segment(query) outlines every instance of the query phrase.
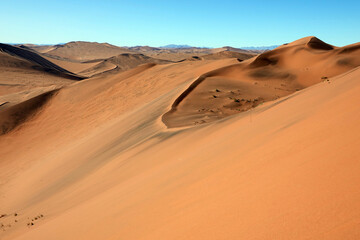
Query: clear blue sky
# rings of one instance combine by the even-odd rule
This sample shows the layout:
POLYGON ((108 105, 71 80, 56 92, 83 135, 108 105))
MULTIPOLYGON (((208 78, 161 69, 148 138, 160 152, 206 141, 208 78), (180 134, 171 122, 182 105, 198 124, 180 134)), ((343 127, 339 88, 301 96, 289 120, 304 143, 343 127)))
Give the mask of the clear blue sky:
POLYGON ((168 44, 186 44, 195 46, 219 47, 228 45, 236 47, 249 46, 262 46, 280 44, 293 41, 304 36, 314 35, 331 44, 341 46, 360 41, 360 1, 344 0, 340 1, 328 0, 299 1, 235 0, 181 0, 121 0, 117 1, 69 0, 55 1, 35 0, 31 1, 19 0, 1 0, 0 20, 1 24, 0 42, 13 43, 27 43, 48 44, 63 43, 76 40, 106 42, 121 46, 130 46, 141 45, 160 46, 168 44))

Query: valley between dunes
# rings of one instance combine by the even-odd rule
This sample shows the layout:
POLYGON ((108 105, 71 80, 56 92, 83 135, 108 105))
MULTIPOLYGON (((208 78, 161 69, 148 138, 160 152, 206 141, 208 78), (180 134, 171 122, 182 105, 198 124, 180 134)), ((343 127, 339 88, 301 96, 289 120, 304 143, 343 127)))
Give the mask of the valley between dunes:
POLYGON ((337 48, 314 37, 307 37, 257 55, 251 53, 243 59, 236 53, 205 53, 200 57, 181 60, 154 58, 155 53, 148 55, 104 45, 81 57, 71 54, 83 51, 83 46, 72 52, 67 47, 56 50, 56 46, 40 51, 28 48, 1 46, 0 63, 0 239, 32 240, 97 239, 277 239, 360 239, 360 124, 360 43, 337 48))

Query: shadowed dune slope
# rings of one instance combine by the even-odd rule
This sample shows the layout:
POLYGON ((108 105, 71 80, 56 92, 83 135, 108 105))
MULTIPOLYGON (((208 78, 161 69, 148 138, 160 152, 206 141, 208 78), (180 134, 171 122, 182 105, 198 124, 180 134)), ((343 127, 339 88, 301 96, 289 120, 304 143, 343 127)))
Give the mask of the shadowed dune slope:
POLYGON ((84 78, 82 77, 77 75, 63 68, 62 68, 48 60, 36 53, 30 50, 9 45, 0 43, 0 51, 22 58, 32 63, 37 65, 43 69, 45 71, 47 71, 56 74, 60 74, 65 77, 67 77, 73 79, 80 80, 84 78))
POLYGON ((81 72, 94 66, 100 63, 102 60, 97 61, 85 62, 72 61, 68 60, 55 58, 43 55, 43 57, 47 59, 57 65, 67 70, 79 75, 84 76, 80 74, 82 73, 81 72))
POLYGON ((47 46, 27 44, 24 45, 16 45, 20 48, 21 48, 36 52, 42 57, 61 68, 65 69, 65 70, 76 74, 97 64, 102 60, 87 62, 81 62, 74 60, 61 58, 61 57, 49 55, 45 53, 55 48, 53 45, 47 46))
POLYGON ((27 100, 21 102, 15 105, 6 101, 0 108, 0 135, 5 134, 9 132, 24 122, 38 111, 51 97, 56 91, 47 91, 31 98, 27 100))
MULTIPOLYGON (((217 61, 205 61, 181 63, 172 63, 164 65, 158 65, 151 63, 141 65, 128 71, 108 74, 103 74, 64 87, 36 114, 11 132, 4 135, 0 140, 0 156, 10 161, 17 159, 29 159, 29 156, 24 149, 17 151, 19 146, 41 149, 53 149, 60 144, 67 144, 105 123, 114 119, 138 106, 149 102, 157 97, 165 94, 172 93, 169 97, 174 98, 183 91, 184 86, 190 83, 197 76, 214 69, 236 63, 235 59, 226 59, 217 61), (42 139, 47 139, 46 143, 42 139), (38 142, 39 146, 34 143, 38 142)), ((0 101, 4 102, 9 101, 5 105, 0 106, 0 110, 20 103, 52 89, 46 89, 40 88, 39 91, 25 95, 22 93, 3 96, 0 101)), ((37 158, 34 153, 30 159, 37 158)), ((161 114, 165 113, 166 109, 161 114)))
POLYGON ((220 69, 214 70, 201 76, 190 85, 188 89, 181 94, 175 101, 170 111, 163 116, 163 120, 168 127, 179 127, 210 122, 216 120, 241 112, 251 109, 267 101, 274 100, 315 84, 324 81, 329 82, 329 78, 348 71, 360 65, 360 43, 343 47, 335 47, 323 42, 315 37, 307 37, 285 45, 283 45, 274 50, 266 52, 256 57, 240 63, 220 69))
MULTIPOLYGON (((358 103, 360 99, 360 69, 348 67, 349 71, 323 82, 271 102, 267 102, 249 112, 243 112, 215 122, 181 129, 168 129, 161 121, 161 116, 169 109, 176 98, 200 75, 220 74, 233 77, 238 68, 236 58, 214 61, 200 61, 161 65, 142 65, 134 69, 113 75, 108 75, 75 83, 58 91, 36 116, 28 120, 19 128, 0 137, 0 181, 0 191, 2 223, 1 239, 12 240, 72 239, 96 240, 101 239, 173 240, 182 239, 319 239, 338 240, 359 238, 360 195, 359 130, 360 112, 358 103)), ((249 73, 265 62, 274 62, 275 55, 269 54, 266 60, 246 64, 249 73)), ((311 85, 313 80, 302 80, 297 81, 298 86, 311 85)), ((303 57, 315 53, 302 45, 303 57)), ((324 50, 318 50, 319 60, 323 59, 324 50)), ((329 64, 336 63, 329 56, 329 64)), ((278 64, 286 64, 279 59, 278 64)))
POLYGON ((57 74, 49 72, 44 68, 37 64, 19 57, 11 55, 7 53, 0 51, 0 96, 4 96, 10 94, 18 92, 27 91, 31 91, 36 88, 60 87, 69 84, 76 82, 72 77, 69 77, 63 74, 57 74))

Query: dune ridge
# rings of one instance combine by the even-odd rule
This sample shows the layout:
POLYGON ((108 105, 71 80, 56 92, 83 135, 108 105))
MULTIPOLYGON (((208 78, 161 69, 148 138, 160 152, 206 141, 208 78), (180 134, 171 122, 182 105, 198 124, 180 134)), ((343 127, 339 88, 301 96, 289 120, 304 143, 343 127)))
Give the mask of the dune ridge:
POLYGON ((52 72, 73 79, 80 80, 84 79, 84 77, 78 76, 75 74, 67 70, 60 67, 44 58, 36 53, 29 50, 24 49, 9 45, 0 43, 0 51, 6 52, 7 53, 11 55, 14 55, 36 64, 40 66, 46 71, 52 72))
MULTIPOLYGON (((359 143, 360 119, 359 102, 360 80, 359 43, 339 48, 322 42, 310 36, 282 46, 251 59, 240 62, 234 57, 216 60, 188 61, 166 64, 146 63, 125 71, 112 71, 59 87, 55 85, 0 97, 0 112, 13 109, 16 114, 21 113, 16 107, 25 107, 24 102, 35 108, 16 127, 0 136, 0 238, 6 240, 77 239, 135 239, 139 240, 198 239, 321 239, 338 240, 359 238, 360 192, 357 187, 360 182, 359 143), (209 106, 209 110, 228 104, 230 99, 232 105, 224 107, 227 117, 214 112, 205 119, 207 124, 199 124, 205 114, 196 110, 209 106), (240 101, 243 111, 237 111, 240 101), (164 118, 175 107, 175 112, 164 118)), ((26 68, 14 58, 13 69, 26 68)))
MULTIPOLYGON (((8 133, 12 130, 19 126, 27 120, 35 115, 41 108, 43 106, 49 101, 54 94, 56 94, 57 90, 52 90, 40 94, 25 101, 23 101, 15 105, 5 108, 1 106, 6 104, 0 104, 0 135, 8 133)), ((7 103, 9 102, 4 102, 7 103)))
POLYGON ((74 42, 70 42, 65 44, 55 45, 53 49, 44 54, 53 57, 57 57, 61 59, 68 60, 80 61, 80 62, 96 60, 100 60, 115 56, 124 53, 134 53, 133 51, 125 48, 119 47, 106 43, 89 42, 79 41, 74 42))
POLYGON ((190 58, 181 60, 178 62, 188 61, 207 60, 217 60, 227 58, 237 58, 239 62, 253 57, 257 55, 256 53, 250 53, 252 52, 247 53, 230 51, 229 50, 225 50, 223 51, 217 52, 199 56, 193 56, 190 58))
POLYGON ((37 64, 19 57, 0 51, 0 97, 3 96, 19 92, 27 91, 31 91, 36 88, 45 88, 53 86, 60 87, 73 83, 78 81, 80 79, 74 79, 63 74, 59 74, 55 72, 50 72, 45 69, 37 64))
POLYGON ((214 70, 201 76, 192 83, 174 102, 169 112, 165 113, 162 119, 167 126, 172 127, 180 127, 210 122, 244 111, 251 109, 265 102, 274 100, 323 81, 329 81, 329 78, 350 70, 360 65, 360 57, 357 51, 359 48, 355 46, 335 47, 324 42, 315 37, 306 37, 275 49, 261 54, 251 59, 231 66, 227 66, 221 69, 214 70))
POLYGON ((124 53, 107 59, 102 61, 94 66, 90 68, 83 70, 80 74, 88 76, 94 76, 98 74, 100 74, 104 72, 108 72, 112 70, 121 71, 125 71, 138 66, 142 64, 150 63, 161 64, 171 63, 171 61, 163 60, 159 59, 155 59, 142 54, 134 54, 124 53))
POLYGON ((186 48, 157 48, 146 46, 139 46, 137 47, 129 47, 128 49, 138 52, 153 58, 174 61, 199 60, 203 59, 202 57, 206 57, 204 59, 220 59, 229 57, 237 55, 242 59, 249 58, 248 56, 254 56, 260 53, 262 51, 253 51, 236 48, 229 47, 215 48, 198 48, 194 47, 186 48), (226 53, 230 51, 232 53, 226 53))

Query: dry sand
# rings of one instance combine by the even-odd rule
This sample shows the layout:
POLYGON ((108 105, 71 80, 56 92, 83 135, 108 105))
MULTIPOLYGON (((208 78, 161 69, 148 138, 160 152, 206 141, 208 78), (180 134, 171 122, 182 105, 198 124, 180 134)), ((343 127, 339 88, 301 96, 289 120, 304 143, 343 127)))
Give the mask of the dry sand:
POLYGON ((86 76, 94 76, 101 73, 107 72, 111 70, 116 70, 116 72, 128 70, 138 66, 142 64, 149 63, 164 64, 171 63, 171 61, 156 59, 147 56, 142 54, 131 54, 125 53, 107 59, 102 61, 91 67, 80 72, 79 74, 86 76))
POLYGON ((201 60, 204 56, 206 60, 207 59, 220 59, 229 57, 239 57, 242 59, 246 59, 259 54, 261 51, 253 51, 235 48, 230 47, 214 48, 197 48, 193 47, 187 48, 157 48, 145 46, 141 46, 137 47, 131 47, 127 49, 158 59, 161 59, 171 61, 197 60, 201 60), (237 53, 239 56, 233 56, 237 53), (230 53, 224 53, 226 52, 232 52, 230 53), (229 55, 234 55, 230 56, 229 55))
POLYGON ((64 44, 59 45, 55 45, 54 48, 49 51, 46 51, 46 55, 52 57, 56 57, 61 59, 78 61, 82 62, 109 58, 123 53, 136 53, 133 51, 125 48, 119 47, 106 43, 87 42, 79 41, 71 42, 64 44))
POLYGON ((360 80, 359 43, 338 49, 309 36, 241 63, 235 58, 216 60, 190 61, 160 65, 149 63, 124 72, 107 73, 63 87, 41 104, 30 117, 10 131, 0 137, 0 213, 1 239, 89 239, 336 239, 360 239, 360 201, 359 122, 360 80), (178 117, 191 118, 188 113, 198 108, 197 104, 207 106, 212 99, 200 96, 215 87, 221 87, 220 92, 236 90, 239 86, 245 89, 246 97, 262 96, 264 101, 248 111, 228 114, 219 120, 194 126, 190 120, 180 128, 168 128, 178 117), (173 108, 175 102, 179 102, 172 118, 164 119, 164 114, 173 108), (275 87, 286 82, 288 91, 282 91, 279 96, 275 87), (189 86, 195 86, 189 94, 189 86))
POLYGON ((0 96, 18 92, 30 90, 34 88, 54 86, 60 87, 69 84, 76 82, 74 79, 68 78, 61 74, 49 72, 44 68, 35 63, 19 57, 8 54, 9 53, 0 52, 0 96))
POLYGON ((332 77, 350 70, 360 65, 360 44, 352 45, 339 48, 329 45, 314 37, 307 37, 265 53, 253 58, 234 65, 211 71, 201 76, 189 86, 187 90, 176 99, 172 107, 171 111, 165 114, 163 120, 170 127, 179 127, 214 121, 225 117, 234 114, 248 110, 270 100, 274 100, 283 97, 312 85, 323 81, 327 81, 332 77))

